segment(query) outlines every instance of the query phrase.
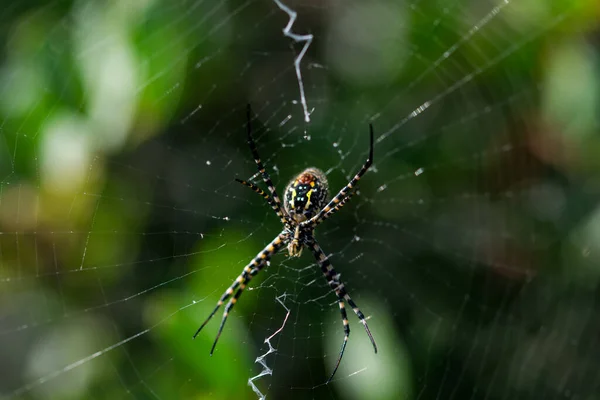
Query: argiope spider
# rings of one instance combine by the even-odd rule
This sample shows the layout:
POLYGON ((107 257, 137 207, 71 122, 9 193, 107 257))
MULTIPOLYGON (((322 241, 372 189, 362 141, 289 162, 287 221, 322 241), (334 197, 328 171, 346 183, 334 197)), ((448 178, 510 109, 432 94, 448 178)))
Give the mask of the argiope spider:
POLYGON ((285 189, 283 206, 269 175, 261 161, 252 136, 251 121, 251 107, 247 105, 247 141, 258 169, 271 194, 267 193, 253 183, 238 179, 235 180, 262 196, 275 212, 285 227, 244 269, 234 282, 222 295, 215 308, 194 334, 194 339, 223 304, 228 299, 217 335, 210 352, 211 357, 222 332, 229 313, 253 277, 257 275, 267 264, 271 257, 286 245, 290 257, 299 257, 304 246, 310 248, 331 288, 337 296, 345 335, 335 367, 327 382, 331 381, 339 366, 349 338, 350 330, 344 302, 348 303, 363 325, 376 353, 377 347, 363 314, 350 296, 336 271, 314 237, 314 229, 322 222, 341 209, 354 193, 353 189, 372 164, 373 158, 373 129, 370 123, 370 148, 369 157, 356 175, 327 203, 328 183, 323 172, 315 168, 308 168, 291 180, 285 189))

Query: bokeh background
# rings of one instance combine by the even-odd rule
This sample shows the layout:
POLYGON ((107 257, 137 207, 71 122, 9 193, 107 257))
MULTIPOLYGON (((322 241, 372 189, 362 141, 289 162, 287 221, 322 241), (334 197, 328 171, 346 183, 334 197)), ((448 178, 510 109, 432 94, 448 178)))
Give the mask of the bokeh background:
POLYGON ((282 32, 290 17, 274 0, 37 1, 6 1, 0 12, 0 399, 253 399, 262 394, 272 399, 600 399, 600 205, 600 67, 599 40, 600 6, 593 0, 432 1, 428 0, 334 1, 284 0, 298 15, 291 32, 312 37, 310 44, 282 32), (213 358, 208 355, 221 314, 193 341, 193 333, 246 263, 280 231, 280 223, 260 197, 233 181, 236 176, 262 185, 245 142, 245 106, 252 104, 257 146, 280 191, 291 177, 310 165, 324 169, 333 189, 340 188, 366 160, 369 122, 376 130, 375 164, 361 182, 359 194, 337 215, 319 228, 316 235, 368 320, 380 350, 375 356, 360 323, 350 314, 352 335, 336 380, 325 386, 344 336, 337 305, 310 253, 294 261, 279 253, 255 280, 232 312, 213 358), (300 54, 301 84, 293 63, 300 54))

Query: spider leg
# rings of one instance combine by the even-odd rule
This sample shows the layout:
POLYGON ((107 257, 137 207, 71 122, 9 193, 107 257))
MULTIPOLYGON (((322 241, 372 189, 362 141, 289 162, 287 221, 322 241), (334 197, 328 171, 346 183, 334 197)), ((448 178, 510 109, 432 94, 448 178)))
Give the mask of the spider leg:
POLYGON ((339 275, 335 270, 327 257, 314 238, 311 238, 307 243, 319 264, 326 279, 330 287, 336 294, 338 298, 338 303, 344 328, 344 338, 335 367, 327 382, 328 383, 332 380, 340 364, 346 347, 350 332, 349 325, 345 308, 344 301, 348 303, 353 309, 360 321, 364 326, 367 334, 373 346, 375 354, 377 351, 377 347, 369 328, 364 315, 345 289, 344 285, 339 279, 339 275))
MULTIPOLYGON (((221 323, 219 327, 217 335, 215 339, 211 348, 210 355, 212 356, 216 347, 218 341, 221 335, 229 313, 239 298, 249 282, 253 276, 252 272, 255 272, 254 275, 259 271, 255 269, 250 273, 246 275, 246 279, 241 283, 239 288, 236 292, 234 296, 230 299, 225 308, 221 323)), ((262 264, 262 265, 266 265, 266 262, 262 264)))
POLYGON ((354 196, 356 192, 355 191, 351 191, 351 192, 347 194, 345 198, 344 198, 338 203, 328 212, 324 214, 321 218, 319 223, 329 218, 336 212, 340 209, 354 196))
POLYGON ((264 190, 250 182, 236 178, 234 179, 243 185, 248 187, 263 197, 275 212, 280 219, 283 224, 287 226, 291 224, 290 223, 288 216, 284 214, 282 210, 264 190))
POLYGON ((282 232, 261 251, 257 255, 244 269, 228 289, 222 295, 215 308, 192 337, 195 338, 228 298, 231 297, 225 308, 221 323, 215 340, 211 349, 210 355, 212 355, 222 332, 229 313, 252 278, 265 267, 272 256, 274 254, 285 245, 288 239, 286 234, 282 232), (235 295, 231 296, 237 288, 235 295))
POLYGON ((350 181, 347 185, 342 188, 322 210, 310 219, 300 224, 304 227, 311 226, 309 227, 314 228, 324 220, 323 216, 328 214, 327 219, 342 207, 337 207, 341 203, 345 203, 345 199, 349 191, 353 189, 357 183, 366 172, 372 164, 373 160, 373 128, 371 123, 370 126, 370 147, 369 156, 364 164, 359 171, 350 181))
POLYGON ((253 156, 255 162, 260 173, 272 196, 274 203, 279 210, 280 213, 285 214, 281 206, 281 200, 276 191, 276 189, 271 180, 270 176, 262 163, 257 149, 254 141, 252 137, 251 118, 251 107, 249 103, 247 106, 247 142, 249 146, 253 156))
POLYGON ((344 328, 344 338, 336 364, 331 374, 326 383, 329 383, 333 378, 338 369, 347 344, 350 332, 349 323, 346 312, 345 307, 344 301, 338 299, 338 303, 340 310, 341 315, 344 328))

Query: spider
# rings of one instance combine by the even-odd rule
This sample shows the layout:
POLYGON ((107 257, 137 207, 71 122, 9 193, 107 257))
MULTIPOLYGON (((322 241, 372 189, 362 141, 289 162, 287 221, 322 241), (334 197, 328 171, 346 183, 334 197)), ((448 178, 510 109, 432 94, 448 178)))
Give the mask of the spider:
POLYGON ((254 184, 237 178, 235 180, 259 194, 271 207, 285 227, 245 268, 232 284, 222 295, 214 309, 194 334, 194 339, 228 298, 218 332, 210 352, 212 356, 229 314, 248 284, 268 263, 271 257, 286 245, 290 257, 299 257, 304 246, 311 250, 330 287, 336 294, 344 329, 344 337, 335 367, 327 382, 332 380, 341 362, 349 337, 350 329, 345 306, 345 302, 351 307, 364 327, 376 354, 377 347, 368 326, 364 315, 350 296, 328 258, 314 237, 314 230, 322 222, 340 210, 353 195, 353 190, 359 180, 371 166, 373 159, 373 129, 370 123, 370 146, 369 157, 356 175, 327 203, 328 184, 324 173, 316 168, 307 168, 288 183, 285 189, 283 205, 268 173, 262 163, 252 136, 251 121, 251 107, 247 105, 247 141, 259 172, 268 188, 270 195, 254 184))

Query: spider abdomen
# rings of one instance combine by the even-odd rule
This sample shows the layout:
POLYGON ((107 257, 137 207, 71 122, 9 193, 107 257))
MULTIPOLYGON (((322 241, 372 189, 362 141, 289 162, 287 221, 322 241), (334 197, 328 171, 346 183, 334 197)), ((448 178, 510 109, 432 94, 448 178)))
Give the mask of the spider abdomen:
POLYGON ((324 173, 320 170, 316 168, 308 168, 291 180, 287 186, 284 193, 284 207, 288 214, 297 222, 301 222, 306 220, 317 214, 327 203, 328 191, 328 183, 324 173))

